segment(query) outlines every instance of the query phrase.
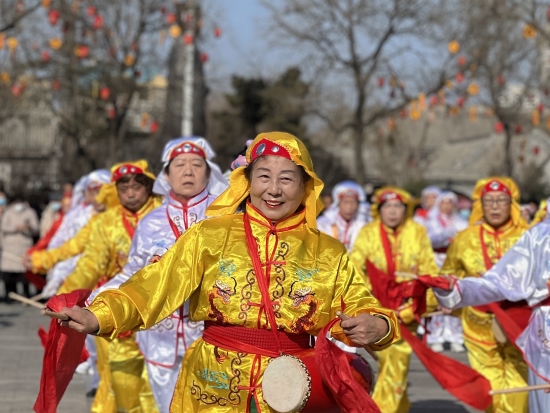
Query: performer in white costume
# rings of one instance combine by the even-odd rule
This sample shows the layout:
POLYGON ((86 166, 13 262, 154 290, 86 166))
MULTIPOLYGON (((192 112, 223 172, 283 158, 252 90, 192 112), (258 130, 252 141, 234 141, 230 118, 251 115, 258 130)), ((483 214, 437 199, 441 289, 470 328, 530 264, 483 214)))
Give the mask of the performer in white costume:
MULTIPOLYGON (((434 290, 435 294, 440 304, 448 308, 457 308, 483 305, 504 300, 515 302, 525 300, 533 310, 527 327, 515 343, 522 352, 525 360, 529 366, 528 379, 530 385, 550 384, 550 296, 549 290, 550 272, 550 222, 544 221, 525 232, 513 247, 488 271, 481 277, 469 277, 457 281, 452 291, 434 290)), ((550 413, 550 394, 539 390, 529 392, 529 413, 550 413)))
POLYGON ((370 207, 366 200, 366 194, 362 187, 354 181, 343 181, 336 185, 332 192, 333 203, 329 209, 321 216, 317 220, 317 225, 319 230, 341 241, 346 247, 349 253, 352 249, 358 234, 362 227, 367 223, 371 221, 370 211, 370 207))
MULTIPOLYGON (((156 180, 153 191, 166 197, 164 204, 150 213, 141 220, 136 228, 127 263, 119 274, 91 295, 89 302, 101 291, 117 288, 139 270, 149 264, 158 261, 162 256, 189 227, 205 218, 205 210, 228 185, 217 164, 210 161, 216 155, 204 138, 189 137, 172 140, 166 144, 162 157, 164 165, 163 171, 156 180)), ((188 316, 189 310, 187 301, 183 307, 149 330, 138 332, 136 340, 145 358, 150 384, 156 401, 161 413, 168 413, 184 354, 194 341, 201 337, 204 323, 191 321, 188 316)))
MULTIPOLYGON (((80 179, 75 186, 71 209, 64 218, 59 228, 48 245, 48 249, 52 249, 57 248, 76 235, 89 221, 96 212, 95 197, 103 184, 107 184, 111 181, 110 172, 104 169, 94 171, 80 179)), ((42 296, 46 298, 53 297, 67 276, 73 272, 81 255, 81 253, 66 260, 57 263, 48 273, 46 285, 42 292, 42 296)))
MULTIPOLYGON (((450 191, 442 191, 438 196, 433 206, 428 212, 427 219, 423 222, 426 228, 435 254, 437 264, 440 269, 445 261, 447 249, 457 233, 468 227, 468 222, 457 213, 458 201, 456 194, 450 191)), ((462 325, 460 318, 449 315, 439 315, 432 318, 428 324, 428 329, 427 342, 434 351, 441 352, 444 350, 443 344, 447 342, 450 343, 450 349, 454 352, 465 352, 462 325)))

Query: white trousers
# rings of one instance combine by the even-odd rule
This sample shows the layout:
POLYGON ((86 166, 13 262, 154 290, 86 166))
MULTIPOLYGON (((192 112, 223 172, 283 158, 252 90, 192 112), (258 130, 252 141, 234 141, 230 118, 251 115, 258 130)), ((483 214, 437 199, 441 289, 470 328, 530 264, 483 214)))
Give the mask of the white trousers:
POLYGON ((147 362, 146 363, 150 385, 160 413, 169 413, 171 403, 175 388, 181 368, 183 357, 178 356, 175 365, 170 368, 163 367, 147 362))

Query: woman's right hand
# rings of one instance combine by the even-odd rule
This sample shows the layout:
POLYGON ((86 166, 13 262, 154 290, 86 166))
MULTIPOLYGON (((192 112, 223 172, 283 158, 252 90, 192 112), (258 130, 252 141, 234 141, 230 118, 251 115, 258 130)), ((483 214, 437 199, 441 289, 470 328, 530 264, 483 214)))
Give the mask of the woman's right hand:
POLYGON ((67 308, 65 307, 59 312, 66 315, 70 318, 67 321, 59 320, 60 325, 68 327, 82 333, 96 333, 99 329, 99 323, 95 315, 90 311, 80 307, 76 306, 72 308, 67 308))

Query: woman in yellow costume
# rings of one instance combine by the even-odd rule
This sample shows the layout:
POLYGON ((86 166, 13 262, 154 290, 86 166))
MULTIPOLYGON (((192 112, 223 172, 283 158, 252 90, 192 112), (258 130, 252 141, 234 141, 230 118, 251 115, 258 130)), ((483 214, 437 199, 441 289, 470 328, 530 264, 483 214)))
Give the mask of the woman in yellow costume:
POLYGON ((397 321, 393 312, 380 308, 349 260, 342 243, 316 230, 316 217, 322 206, 318 199, 324 183, 315 175, 308 151, 300 140, 285 132, 260 133, 247 150, 248 167, 238 167, 230 176, 230 187, 207 209, 207 215, 216 217, 201 221, 190 228, 160 260, 138 272, 118 289, 101 293, 86 310, 78 308, 62 309, 71 319, 61 324, 112 339, 122 332, 149 328, 169 315, 189 298, 190 316, 194 321, 205 320, 205 332, 183 366, 171 405, 171 412, 274 412, 264 400, 261 386, 263 372, 274 355, 309 348, 310 336, 315 335, 334 318, 345 305, 346 317, 332 329, 332 336, 350 345, 371 347, 376 350, 389 346, 398 336, 397 321), (234 213, 241 207, 245 213, 234 213))
MULTIPOLYGON (((491 177, 477 181, 472 197, 474 201, 469 228, 459 233, 449 247, 446 260, 441 270, 442 274, 453 274, 459 278, 470 277, 479 277, 489 270, 516 242, 529 226, 521 216, 519 201, 520 195, 519 189, 512 179, 503 177, 491 177)), ((487 313, 487 309, 468 307, 463 309, 461 315, 464 333, 464 338, 470 365, 489 380, 493 389, 500 389, 525 386, 527 378, 527 367, 520 353, 510 342, 498 343, 493 333, 494 314, 487 313)), ((486 412, 499 413, 527 413, 527 392, 493 396, 493 405, 486 412)))
MULTIPOLYGON (((111 167, 111 183, 104 193, 106 198, 113 199, 109 192, 118 194, 119 204, 98 215, 90 223, 89 234, 84 251, 73 273, 68 276, 59 290, 58 294, 69 293, 78 289, 95 289, 116 275, 125 265, 136 225, 144 216, 160 205, 160 199, 151 194, 156 175, 149 171, 147 161, 141 161, 121 163, 111 167)), ((96 340, 98 363, 98 369, 100 380, 91 412, 104 413, 126 412, 147 413, 155 411, 155 403, 145 373, 143 358, 133 335, 115 339, 111 344, 100 338, 96 340)))
MULTIPOLYGON (((358 236, 351 255, 351 259, 357 269, 366 276, 366 280, 370 284, 366 270, 366 259, 379 269, 389 274, 399 271, 422 275, 434 275, 439 272, 429 239, 425 228, 412 220, 412 202, 410 194, 400 188, 386 187, 378 190, 375 194, 376 202, 372 204, 374 221, 363 227, 358 236)), ((389 348, 379 353, 379 374, 373 394, 373 398, 380 408, 382 413, 405 413, 411 408, 407 395, 407 378, 412 348, 403 339, 389 348)), ((398 316, 411 331, 416 331, 418 324, 414 320, 411 304, 407 304, 400 309, 398 316)), ((396 282, 410 281, 410 279, 396 276, 396 282)))

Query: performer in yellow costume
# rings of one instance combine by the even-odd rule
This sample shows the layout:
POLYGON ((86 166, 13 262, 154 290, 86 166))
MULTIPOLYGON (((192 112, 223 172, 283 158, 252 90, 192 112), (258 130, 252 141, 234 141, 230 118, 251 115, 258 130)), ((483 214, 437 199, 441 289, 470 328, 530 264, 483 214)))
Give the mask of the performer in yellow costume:
MULTIPOLYGON (((59 290, 59 294, 68 293, 77 289, 94 289, 116 275, 123 267, 126 262, 135 228, 141 218, 161 204, 160 199, 152 195, 152 188, 155 177, 148 169, 147 161, 141 161, 117 164, 111 168, 112 181, 109 190, 118 194, 120 204, 99 215, 92 221, 84 251, 74 272, 68 276, 59 290)), ((93 412, 101 413, 122 412, 148 413, 155 411, 155 403, 145 373, 143 358, 132 335, 117 339, 110 343, 100 337, 96 340, 100 381, 92 408, 93 412)))
MULTIPOLYGON (((368 283, 370 285, 366 271, 366 259, 379 269, 389 274, 399 271, 422 275, 435 275, 439 272, 425 227, 412 220, 412 197, 404 190, 392 187, 386 187, 378 190, 375 194, 376 202, 372 205, 374 221, 363 227, 358 236, 351 255, 351 260, 359 271, 365 275, 368 283)), ((379 359, 379 373, 373 394, 373 398, 380 408, 382 413, 404 413, 409 411, 410 405, 407 395, 407 378, 412 348, 404 340, 400 340, 389 348, 378 353, 379 359)), ((399 318, 414 333, 419 325, 414 319, 410 302, 399 311, 399 318)), ((430 312, 436 306, 435 298, 431 295, 430 312)), ((397 282, 410 281, 410 279, 396 276, 397 282)))
POLYGON ((230 187, 207 209, 207 214, 216 217, 204 220, 191 227, 159 261, 138 272, 118 289, 100 293, 88 309, 62 309, 72 319, 62 324, 84 332, 93 332, 111 339, 123 332, 149 328, 171 314, 189 298, 191 320, 205 320, 205 333, 183 364, 171 406, 171 412, 274 412, 263 399, 261 384, 264 369, 274 356, 265 356, 265 352, 287 353, 286 348, 309 348, 310 335, 316 335, 344 306, 347 317, 331 330, 333 336, 349 345, 370 347, 377 350, 385 348, 398 338, 397 320, 393 312, 381 308, 367 290, 361 277, 350 262, 343 244, 315 229, 317 215, 321 208, 318 198, 324 183, 314 173, 308 151, 300 140, 286 133, 272 132, 258 135, 247 150, 248 167, 238 167, 230 176, 230 187), (235 213, 240 206, 245 213, 235 213))
MULTIPOLYGON (((491 177, 477 181, 472 198, 474 202, 471 216, 469 228, 459 233, 449 247, 446 260, 441 270, 442 274, 452 274, 460 278, 481 276, 492 267, 517 240, 527 228, 527 224, 521 216, 519 201, 520 193, 518 187, 512 179, 503 177, 491 177)), ((494 315, 481 308, 468 307, 463 309, 461 315, 464 333, 465 347, 467 348, 470 365, 489 380, 493 389, 499 389, 526 386, 527 378, 527 367, 519 351, 509 342, 502 344, 497 342, 493 333, 492 324, 494 320, 494 315)), ((527 392, 493 396, 493 405, 486 411, 493 413, 527 413, 527 392)))

